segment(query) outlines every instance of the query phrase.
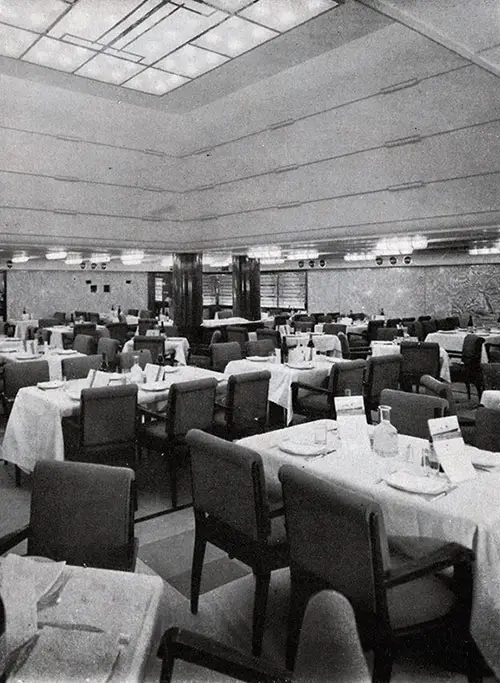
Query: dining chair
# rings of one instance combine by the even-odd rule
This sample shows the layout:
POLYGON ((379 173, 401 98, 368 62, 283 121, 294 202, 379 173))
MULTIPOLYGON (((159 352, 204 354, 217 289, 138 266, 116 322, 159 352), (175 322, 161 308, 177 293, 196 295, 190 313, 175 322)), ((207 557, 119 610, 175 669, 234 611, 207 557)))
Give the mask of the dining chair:
POLYGON ((281 337, 280 333, 278 329, 272 329, 263 327, 256 330, 256 336, 258 341, 271 339, 275 348, 281 348, 281 337))
POLYGON ((440 330, 449 331, 454 330, 460 326, 460 321, 459 317, 455 316, 448 316, 448 317, 436 319, 436 326, 438 331, 440 330))
POLYGON ((65 460, 82 461, 130 467, 135 473, 137 466, 138 410, 137 405, 138 388, 136 384, 119 385, 82 389, 79 416, 63 417, 62 422, 65 460))
POLYGON ((360 359, 356 360, 333 363, 328 377, 320 387, 299 381, 291 382, 292 402, 294 415, 303 415, 310 419, 316 419, 325 418, 336 419, 335 402, 335 397, 344 396, 347 389, 354 395, 363 396, 364 376, 366 365, 366 361, 360 359))
POLYGON ((235 326, 227 326, 226 330, 226 334, 227 342, 237 342, 240 346, 242 357, 245 357, 245 346, 248 340, 249 340, 248 331, 245 327, 235 326))
POLYGON ((231 360, 239 360, 243 358, 240 344, 235 341, 230 342, 226 342, 211 344, 210 347, 212 362, 212 370, 219 372, 224 372, 227 365, 231 360))
POLYGON ((80 334, 85 335, 89 335, 97 339, 97 326, 95 322, 84 322, 82 323, 75 323, 73 328, 74 338, 80 334))
POLYGON ((370 683, 370 676, 359 638, 354 612, 347 598, 334 590, 324 590, 310 598, 306 608, 298 648, 294 673, 222 644, 209 637, 177 627, 172 627, 165 632, 159 647, 158 655, 162 660, 160 683, 169 683, 176 678, 173 670, 176 661, 181 660, 192 663, 236 680, 264 683, 370 683))
MULTIPOLYGON (((439 629, 452 629, 453 636, 467 653, 468 681, 482 680, 477 670, 479 658, 469 630, 472 596, 473 551, 456 543, 437 541, 431 544, 432 550, 428 553, 423 552, 418 559, 410 559, 396 552, 386 535, 382 510, 373 497, 337 484, 290 465, 283 465, 278 473, 283 487, 286 523, 290 550, 291 591, 286 652, 286 666, 293 669, 305 608, 311 595, 325 588, 336 590, 349 600, 354 610, 363 648, 373 650, 373 665, 372 682, 383 683, 390 681, 395 647, 402 640, 424 632, 436 634, 439 629), (454 569, 451 583, 436 573, 447 568, 454 569)), ((426 539, 416 539, 415 543, 427 548, 426 539)))
POLYGON ((234 313, 232 309, 222 309, 217 312, 219 320, 220 319, 227 319, 233 317, 234 317, 234 313))
POLYGON ((252 635, 252 653, 259 656, 261 652, 270 577, 273 570, 288 566, 288 547, 283 515, 270 516, 268 499, 261 455, 242 446, 193 429, 185 437, 190 448, 194 515, 195 519, 195 537, 191 578, 191 613, 197 614, 204 557, 207 543, 211 543, 251 568, 255 578, 252 635))
POLYGON ((49 368, 47 360, 34 360, 36 361, 10 362, 5 363, 3 367, 3 383, 4 387, 2 396, 4 413, 8 419, 19 389, 29 386, 35 386, 38 382, 49 381, 49 368))
POLYGON ((347 325, 338 323, 328 322, 329 323, 324 323, 323 328, 323 333, 326 334, 338 335, 339 332, 346 334, 347 325))
POLYGON ((250 341, 246 342, 245 349, 245 356, 264 356, 275 355, 275 347, 273 339, 269 338, 262 338, 255 341, 250 341))
POLYGON ((168 337, 174 337, 179 336, 179 330, 177 326, 175 325, 163 325, 162 327, 160 323, 160 328, 161 334, 163 334, 168 337))
POLYGON ((215 329, 212 334, 208 344, 201 341, 190 345, 190 351, 188 363, 189 365, 193 365, 198 367, 211 368, 212 364, 211 350, 210 349, 211 344, 222 343, 222 333, 219 329, 215 329))
POLYGON ((214 416, 214 433, 218 436, 231 440, 247 436, 264 431, 268 422, 268 405, 269 383, 271 374, 267 369, 262 371, 248 372, 229 376, 225 398, 216 401, 216 408, 214 416))
MULTIPOLYGON (((471 383, 475 386, 479 400, 482 392, 482 367, 481 363, 482 353, 482 349, 484 342, 484 338, 474 334, 467 334, 464 339, 461 353, 459 354, 460 362, 452 362, 450 365, 450 376, 452 382, 464 383, 466 387, 468 399, 471 400, 471 383)), ((450 358, 457 358, 456 354, 449 352, 450 358)))
POLYGON ((412 392, 414 387, 418 390, 421 375, 428 374, 439 379, 441 362, 439 344, 432 342, 421 342, 403 341, 400 345, 400 351, 402 358, 400 381, 401 390, 412 392))
POLYGON ((74 314, 75 321, 83 321, 87 320, 87 315, 86 311, 76 310, 75 309, 74 314))
POLYGON ((157 363, 158 357, 164 355, 165 345, 165 339, 161 336, 146 336, 136 335, 133 339, 134 352, 144 349, 148 349, 150 351, 153 363, 157 363))
POLYGON ((144 370, 147 363, 153 363, 150 349, 141 349, 136 352, 119 352, 117 355, 117 366, 120 372, 126 372, 130 371, 134 364, 136 356, 141 369, 144 370))
POLYGON ((484 406, 478 406, 476 413, 475 431, 473 443, 479 449, 496 452, 500 452, 500 411, 492 408, 487 408, 484 406))
POLYGON ((125 322, 113 322, 106 325, 110 335, 110 338, 118 340, 120 344, 120 349, 125 344, 128 339, 128 324, 125 322))
POLYGON ((71 565, 94 567, 134 572, 138 542, 134 537, 132 490, 134 475, 132 469, 85 463, 41 460, 36 463, 33 474, 29 524, 21 529, 0 538, 0 555, 27 538, 27 554, 66 562, 71 565))
POLYGON ((66 324, 66 313, 64 312, 56 311, 53 316, 53 317, 56 321, 56 325, 62 325, 66 324))
POLYGON ((432 318, 428 318, 428 320, 426 315, 425 319, 419 319, 422 324, 422 332, 424 341, 428 333, 436 332, 437 330, 436 320, 432 318))
POLYGON ((338 331, 337 335, 341 343, 342 357, 345 359, 350 359, 351 357, 350 346, 348 338, 346 334, 341 331, 338 331))
POLYGON ((62 376, 69 380, 85 378, 87 377, 90 370, 98 370, 100 367, 102 362, 102 358, 100 354, 94 354, 90 355, 70 357, 62 358, 61 365, 62 376))
POLYGON ((398 317, 394 318, 388 318, 386 321, 386 327, 390 328, 394 327, 395 328, 402 322, 402 318, 398 317))
POLYGON ((137 334, 140 336, 145 336, 147 331, 147 330, 154 329, 157 325, 156 319, 152 318, 144 318, 140 317, 138 321, 137 330, 137 334))
POLYGON ((186 447, 186 434, 191 429, 196 429, 209 431, 213 429, 213 420, 215 405, 216 380, 212 378, 189 381, 172 384, 169 390, 166 408, 160 414, 143 410, 145 421, 140 425, 139 438, 139 447, 153 450, 161 453, 166 462, 169 475, 173 510, 177 507, 177 471, 182 459, 187 457, 189 453, 186 447))
POLYGON ((500 362, 491 362, 482 364, 482 386, 483 390, 500 390, 500 362))
POLYGON ((100 316, 98 312, 87 312, 86 317, 86 318, 89 322, 98 324, 100 321, 100 316))
POLYGON ((54 317, 46 317, 44 318, 39 318, 38 321, 38 327, 41 328, 52 327, 58 324, 58 320, 54 317))
POLYGON ((496 342, 485 341, 484 346, 488 362, 489 363, 500 363, 500 340, 497 338, 496 342))
POLYGON ((296 333, 312 332, 315 322, 312 318, 308 319, 299 320, 296 319, 291 323, 296 333))
POLYGON ((97 347, 97 354, 105 358, 110 371, 114 371, 116 369, 117 361, 117 356, 120 349, 120 342, 117 340, 110 337, 102 337, 98 340, 97 347))
POLYGON ((475 433, 476 411, 467 407, 463 407, 457 403, 450 383, 435 378, 429 375, 423 375, 420 380, 420 384, 419 393, 438 397, 444 399, 448 402, 448 407, 444 415, 456 415, 458 420, 462 435, 466 443, 472 443, 475 433))
POLYGON ((378 356, 373 356, 368 359, 365 373, 364 394, 364 402, 368 422, 372 423, 372 411, 377 411, 380 401, 380 395, 383 389, 387 388, 392 389, 398 389, 400 377, 402 358, 400 352, 395 352, 397 353, 378 356))
POLYGON ((380 327, 375 330, 374 339, 376 341, 393 341, 399 334, 400 330, 396 327, 392 327, 386 326, 388 327, 380 327))
POLYGON ((130 307, 127 311, 127 314, 131 316, 138 317, 139 315, 139 309, 131 308, 130 307))
POLYGON ((391 407, 390 420, 399 433, 429 440, 428 420, 445 416, 449 406, 447 400, 433 396, 390 389, 383 389, 380 395, 380 405, 385 405, 391 407))
POLYGON ((97 341, 95 337, 91 335, 83 334, 78 334, 74 336, 72 344, 72 349, 86 355, 92 355, 96 353, 97 349, 97 341))
POLYGON ((154 317, 153 311, 146 309, 140 309, 138 313, 139 320, 140 319, 153 319, 154 317))

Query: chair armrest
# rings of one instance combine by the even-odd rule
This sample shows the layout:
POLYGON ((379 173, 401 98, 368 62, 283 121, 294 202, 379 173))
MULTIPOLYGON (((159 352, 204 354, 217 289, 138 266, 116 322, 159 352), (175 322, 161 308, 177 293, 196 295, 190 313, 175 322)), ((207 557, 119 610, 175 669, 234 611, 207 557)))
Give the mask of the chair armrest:
POLYGON ((19 529, 8 533, 1 537, 0 538, 0 556, 20 543, 28 538, 30 529, 29 524, 19 529))
POLYGON ((298 390, 303 389, 315 393, 327 395, 330 393, 329 389, 325 387, 321 387, 316 385, 311 385, 306 383, 300 382, 292 382, 291 385, 292 395, 294 396, 298 395, 298 390))
POLYGON ((253 683, 286 683, 292 681, 292 673, 267 664, 259 658, 250 656, 222 644, 212 639, 190 631, 174 627, 167 630, 163 636, 157 656, 163 659, 160 683, 170 683, 173 668, 176 658, 196 664, 236 679, 253 683))
POLYGON ((166 417, 166 405, 164 410, 152 410, 139 405, 138 408, 139 415, 146 418, 150 420, 153 418, 158 420, 165 421, 166 417))
POLYGON ((471 564, 474 559, 474 552, 456 543, 445 543, 445 544, 430 552, 426 555, 412 559, 395 568, 388 571, 384 578, 384 582, 387 588, 402 584, 441 570, 447 567, 465 564, 471 564))

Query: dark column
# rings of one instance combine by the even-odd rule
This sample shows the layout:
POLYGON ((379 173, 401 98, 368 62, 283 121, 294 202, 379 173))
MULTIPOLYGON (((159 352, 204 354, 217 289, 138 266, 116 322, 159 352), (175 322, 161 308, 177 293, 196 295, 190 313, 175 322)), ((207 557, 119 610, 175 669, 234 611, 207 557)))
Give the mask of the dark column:
POLYGON ((246 318, 250 320, 257 320, 261 318, 260 299, 260 263, 258 259, 250 258, 246 256, 234 256, 232 261, 233 269, 233 305, 234 315, 246 318))
POLYGON ((203 310, 202 253, 180 253, 173 256, 172 284, 172 298, 171 315, 179 329, 186 332, 194 330, 199 327, 202 321, 203 310))

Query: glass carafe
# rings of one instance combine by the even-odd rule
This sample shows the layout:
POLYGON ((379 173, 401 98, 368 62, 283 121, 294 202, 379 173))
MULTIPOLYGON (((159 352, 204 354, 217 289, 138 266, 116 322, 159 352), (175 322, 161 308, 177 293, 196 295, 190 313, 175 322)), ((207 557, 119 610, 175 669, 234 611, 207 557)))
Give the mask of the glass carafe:
POLYGON ((398 433, 396 427, 391 424, 390 417, 391 406, 380 405, 378 409, 379 415, 379 422, 375 427, 373 433, 373 452, 381 457, 387 458, 396 457, 398 454, 398 433))

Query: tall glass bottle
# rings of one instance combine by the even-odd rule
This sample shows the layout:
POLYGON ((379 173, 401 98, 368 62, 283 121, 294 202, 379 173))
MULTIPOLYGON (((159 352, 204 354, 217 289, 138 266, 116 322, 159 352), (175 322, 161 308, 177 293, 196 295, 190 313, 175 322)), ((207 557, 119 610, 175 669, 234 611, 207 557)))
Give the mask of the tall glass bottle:
POLYGON ((379 415, 379 422, 375 427, 373 433, 373 451, 381 457, 387 458, 396 457, 398 454, 398 433, 396 427, 391 424, 390 417, 391 406, 380 405, 378 409, 379 415))
POLYGON ((311 362, 314 361, 315 355, 315 347, 314 345, 312 333, 311 332, 307 345, 307 361, 311 362))

